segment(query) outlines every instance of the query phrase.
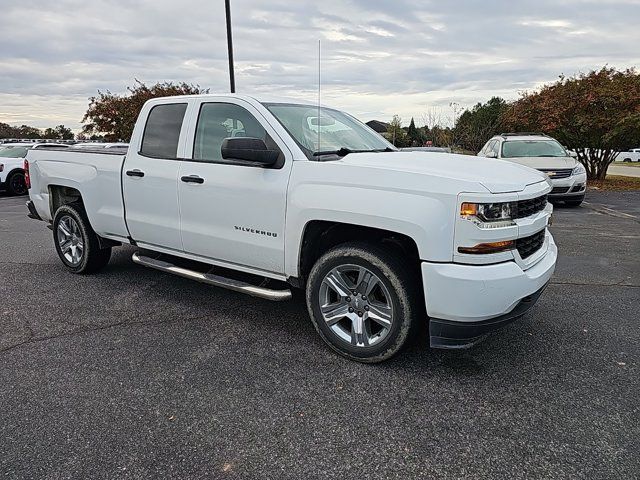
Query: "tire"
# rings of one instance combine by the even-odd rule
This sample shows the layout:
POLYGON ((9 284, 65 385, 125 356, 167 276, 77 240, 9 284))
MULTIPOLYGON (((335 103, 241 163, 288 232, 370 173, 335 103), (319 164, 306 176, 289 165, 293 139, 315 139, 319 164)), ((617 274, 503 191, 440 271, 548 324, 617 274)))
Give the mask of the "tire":
POLYGON ((318 259, 310 272, 306 287, 306 301, 312 323, 323 340, 336 352, 352 360, 365 363, 377 363, 389 359, 401 350, 409 338, 414 337, 421 317, 426 321, 426 313, 422 307, 419 276, 410 273, 400 256, 365 243, 347 243, 329 250, 318 259), (338 290, 350 287, 350 296, 340 295, 338 290), (335 285, 336 271, 339 275, 341 285, 336 289, 330 285, 335 285), (369 278, 371 282, 363 281, 357 286, 358 270, 362 279, 369 278), (375 285, 368 295, 362 296, 369 289, 369 285, 375 285), (389 315, 390 321, 381 322, 385 315, 389 315))
POLYGON ((87 274, 96 272, 106 266, 111 256, 111 247, 100 249, 98 236, 92 228, 82 206, 75 204, 61 206, 55 213, 53 223, 53 236, 56 252, 67 269, 76 274, 87 274))
POLYGON ((6 181, 7 189, 8 193, 15 196, 24 195, 28 193, 26 185, 24 173, 20 171, 17 171, 10 174, 6 181))
POLYGON ((577 207, 579 207, 582 203, 584 199, 584 197, 582 197, 576 200, 569 200, 564 202, 566 206, 574 208, 577 207))
POLYGON ((630 163, 632 162, 631 158, 626 158, 622 161, 625 163, 630 163))

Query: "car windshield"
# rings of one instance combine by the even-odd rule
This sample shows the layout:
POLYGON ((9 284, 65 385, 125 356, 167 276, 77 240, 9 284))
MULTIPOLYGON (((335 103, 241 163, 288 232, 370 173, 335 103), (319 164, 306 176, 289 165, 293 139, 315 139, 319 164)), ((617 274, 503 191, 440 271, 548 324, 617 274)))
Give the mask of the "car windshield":
POLYGON ((318 107, 306 105, 273 103, 264 105, 276 118, 294 139, 308 158, 312 160, 336 158, 350 153, 394 150, 393 146, 376 133, 351 116, 336 110, 321 107, 319 118, 318 115, 318 107))
POLYGON ((28 149, 24 147, 7 147, 0 149, 0 157, 7 158, 22 158, 26 156, 28 149))
POLYGON ((502 148, 502 158, 533 157, 567 157, 568 155, 564 148, 556 140, 516 140, 504 142, 502 148))

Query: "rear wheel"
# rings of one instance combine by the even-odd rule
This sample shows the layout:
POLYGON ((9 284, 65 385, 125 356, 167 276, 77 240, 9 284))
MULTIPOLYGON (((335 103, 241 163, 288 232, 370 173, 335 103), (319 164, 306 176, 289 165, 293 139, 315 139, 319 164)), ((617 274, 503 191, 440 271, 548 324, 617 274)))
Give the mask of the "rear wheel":
POLYGON ((25 195, 28 191, 25 180, 24 172, 14 172, 8 177, 7 182, 7 189, 9 194, 14 195, 25 195))
POLYGON ((330 250, 319 259, 311 270, 307 284, 306 296, 309 313, 314 326, 322 338, 333 350, 353 360, 369 363, 381 362, 396 354, 413 334, 421 311, 415 275, 411 275, 398 256, 370 245, 361 243, 341 245, 330 250))
POLYGON ((55 248, 63 264, 74 273, 83 274, 96 272, 101 269, 108 263, 111 253, 111 247, 100 249, 98 237, 90 225, 82 206, 76 205, 64 205, 59 208, 54 216, 53 227, 53 233, 55 248))

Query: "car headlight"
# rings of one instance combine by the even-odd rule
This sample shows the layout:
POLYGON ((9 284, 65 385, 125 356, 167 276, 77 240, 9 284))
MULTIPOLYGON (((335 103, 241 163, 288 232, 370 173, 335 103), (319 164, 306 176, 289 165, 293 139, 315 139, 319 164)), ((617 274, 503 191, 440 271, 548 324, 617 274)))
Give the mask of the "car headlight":
POLYGON ((470 203, 466 202, 461 205, 460 215, 463 218, 471 220, 475 223, 483 228, 495 228, 513 225, 512 217, 512 213, 515 209, 515 205, 511 202, 489 203, 470 203))
POLYGON ((580 163, 578 163, 578 164, 572 171, 572 175, 576 175, 585 174, 586 172, 586 170, 584 166, 580 163))

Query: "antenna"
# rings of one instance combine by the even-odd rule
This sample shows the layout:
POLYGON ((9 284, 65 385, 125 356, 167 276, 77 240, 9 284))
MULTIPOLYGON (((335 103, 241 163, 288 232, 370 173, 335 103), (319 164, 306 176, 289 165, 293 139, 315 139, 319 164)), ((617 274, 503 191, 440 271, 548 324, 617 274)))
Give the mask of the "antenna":
POLYGON ((321 149, 320 144, 320 137, 321 121, 320 117, 321 113, 321 42, 322 41, 318 40, 318 113, 317 117, 318 133, 318 145, 317 149, 318 153, 321 149))

